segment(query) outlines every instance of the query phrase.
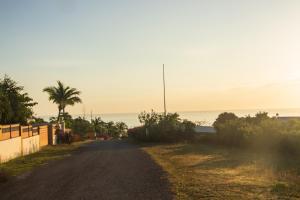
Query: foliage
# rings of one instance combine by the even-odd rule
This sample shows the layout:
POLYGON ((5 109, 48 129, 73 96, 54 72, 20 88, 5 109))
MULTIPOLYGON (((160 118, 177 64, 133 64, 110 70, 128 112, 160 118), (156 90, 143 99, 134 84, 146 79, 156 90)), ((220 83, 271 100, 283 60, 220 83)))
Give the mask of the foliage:
POLYGON ((75 134, 82 135, 80 136, 85 136, 88 132, 92 132, 93 130, 93 128, 90 122, 84 119, 84 118, 79 117, 75 119, 72 122, 71 129, 72 127, 72 132, 75 134))
POLYGON ((91 122, 80 117, 73 119, 70 116, 69 120, 65 120, 69 123, 73 133, 78 134, 82 137, 88 136, 87 135, 87 133, 95 133, 99 136, 110 137, 117 137, 126 136, 128 127, 127 126, 124 122, 112 122, 114 121, 105 122, 99 117, 96 118, 91 121, 93 122, 91 122))
POLYGON ((221 125, 227 122, 228 121, 234 120, 238 118, 234 113, 230 113, 224 112, 225 113, 221 113, 218 117, 214 123, 214 125, 213 125, 216 130, 218 131, 220 129, 219 125, 221 124, 221 125))
POLYGON ((121 136, 127 136, 127 135, 128 125, 127 127, 126 123, 122 122, 116 122, 115 125, 118 131, 121 136))
POLYGON ((57 87, 53 86, 47 87, 43 89, 43 91, 48 93, 49 95, 49 101, 51 101, 56 104, 57 104, 58 108, 58 115, 57 119, 58 121, 62 119, 65 114, 65 107, 69 105, 73 106, 76 103, 81 103, 82 101, 79 96, 82 93, 75 88, 72 88, 68 86, 65 86, 62 82, 58 81, 57 82, 58 86, 57 87))
POLYGON ((71 128, 72 127, 73 119, 71 115, 67 112, 66 112, 62 114, 62 118, 64 119, 65 127, 67 128, 71 128))
POLYGON ((32 122, 31 120, 30 124, 40 124, 47 123, 43 118, 35 117, 33 117, 32 122))
POLYGON ((117 122, 115 123, 111 121, 109 122, 105 122, 99 117, 92 120, 92 124, 97 135, 102 136, 107 136, 116 137, 125 136, 127 133, 127 129, 128 129, 127 125, 123 122, 117 122))
POLYGON ((37 104, 37 103, 33 101, 33 99, 28 96, 28 94, 23 91, 25 89, 21 86, 18 86, 17 83, 7 76, 5 75, 3 79, 0 79, 0 123, 5 124, 16 123, 27 124, 28 120, 32 118, 33 112, 32 107, 37 104))
POLYGON ((138 117, 141 124, 142 124, 146 127, 150 127, 150 126, 158 123, 159 121, 159 119, 161 115, 157 114, 159 113, 154 112, 154 110, 151 110, 150 114, 145 111, 141 112, 138 117))
POLYGON ((271 150, 275 150, 284 153, 295 153, 299 151, 300 139, 300 120, 282 121, 276 118, 270 118, 267 113, 258 113, 253 117, 249 116, 243 117, 238 118, 233 114, 228 115, 223 113, 218 118, 214 124, 215 129, 217 130, 217 134, 216 138, 218 143, 233 146, 252 146, 259 149, 271 150))
POLYGON ((195 125, 192 121, 184 120, 180 119, 178 113, 169 113, 166 115, 157 113, 152 110, 150 113, 144 112, 140 113, 139 118, 140 122, 142 123, 142 127, 136 127, 132 129, 128 130, 128 134, 134 138, 138 140, 150 142, 174 142, 184 140, 189 140, 193 138, 195 125))

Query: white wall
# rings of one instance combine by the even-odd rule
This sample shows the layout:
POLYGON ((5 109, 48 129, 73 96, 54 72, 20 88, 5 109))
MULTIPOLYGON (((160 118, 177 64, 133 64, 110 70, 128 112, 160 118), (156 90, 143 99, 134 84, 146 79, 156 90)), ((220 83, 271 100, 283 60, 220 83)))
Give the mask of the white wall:
POLYGON ((53 135, 52 144, 53 145, 57 145, 57 135, 53 135))
POLYGON ((21 137, 15 137, 17 138, 7 139, 9 140, 0 141, 0 163, 8 161, 19 156, 21 156, 22 148, 22 141, 21 137))
POLYGON ((22 141, 22 151, 23 155, 26 155, 39 151, 40 147, 39 135, 35 135, 37 136, 33 136, 28 138, 24 138, 22 141))

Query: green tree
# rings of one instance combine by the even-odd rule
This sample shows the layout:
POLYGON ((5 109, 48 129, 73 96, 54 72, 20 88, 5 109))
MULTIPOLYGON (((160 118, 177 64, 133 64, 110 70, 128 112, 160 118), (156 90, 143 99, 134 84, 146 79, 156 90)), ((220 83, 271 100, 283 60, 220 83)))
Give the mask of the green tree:
POLYGON ((37 103, 33 101, 33 99, 28 96, 28 94, 23 91, 25 89, 21 86, 18 86, 17 83, 7 76, 5 75, 3 79, 0 79, 0 123, 4 124, 15 123, 27 124, 28 120, 32 118, 33 112, 32 107, 37 104, 37 103))
POLYGON ((58 81, 57 82, 57 87, 53 86, 47 87, 43 89, 43 91, 48 93, 49 95, 49 100, 58 105, 58 114, 57 121, 60 121, 61 119, 65 114, 65 110, 66 106, 71 105, 71 106, 75 104, 76 103, 81 103, 82 101, 79 96, 82 93, 75 88, 72 88, 68 86, 65 86, 62 82, 58 81))
POLYGON ((95 119, 92 119, 92 124, 94 129, 97 134, 103 134, 105 132, 104 129, 105 128, 104 123, 100 117, 96 117, 95 119))
POLYGON ((118 135, 118 129, 116 127, 114 122, 112 121, 110 121, 106 123, 106 127, 109 135, 112 137, 117 137, 118 135))
POLYGON ((221 113, 216 120, 213 125, 214 127, 217 131, 218 132, 219 132, 221 128, 219 127, 221 126, 227 122, 231 121, 236 120, 239 118, 233 113, 223 112, 225 113, 221 113))
POLYGON ((146 127, 149 127, 158 123, 161 117, 160 115, 153 110, 151 110, 151 112, 147 113, 149 112, 144 111, 139 114, 138 118, 141 124, 142 124, 146 127))
POLYGON ((40 124, 47 123, 43 118, 35 117, 33 117, 32 122, 31 120, 30 124, 40 124))
POLYGON ((118 131, 119 135, 123 136, 127 134, 128 126, 127 127, 126 123, 122 122, 117 122, 115 125, 118 131))
POLYGON ((88 132, 92 132, 93 131, 93 127, 90 122, 80 117, 79 117, 75 119, 74 119, 72 123, 72 131, 76 134, 83 136, 85 136, 88 132))

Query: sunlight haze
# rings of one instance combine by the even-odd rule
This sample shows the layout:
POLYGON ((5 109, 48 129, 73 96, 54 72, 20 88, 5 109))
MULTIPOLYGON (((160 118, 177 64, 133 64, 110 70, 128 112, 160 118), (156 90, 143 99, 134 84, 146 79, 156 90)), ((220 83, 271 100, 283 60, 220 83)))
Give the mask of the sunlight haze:
POLYGON ((300 1, 296 0, 281 1, 277 0, 261 0, 245 1, 241 0, 183 1, 179 0, 127 1, 71 1, 67 0, 45 1, 14 1, 2 0, 0 4, 0 61, 1 75, 6 74, 18 81, 35 101, 40 103, 34 108, 37 115, 57 115, 57 106, 48 101, 48 95, 42 92, 44 87, 54 85, 59 80, 82 91, 83 103, 66 109, 73 114, 80 114, 84 111, 96 113, 130 113, 153 109, 163 111, 162 64, 166 66, 166 84, 167 106, 169 111, 189 111, 233 109, 300 108, 300 1))

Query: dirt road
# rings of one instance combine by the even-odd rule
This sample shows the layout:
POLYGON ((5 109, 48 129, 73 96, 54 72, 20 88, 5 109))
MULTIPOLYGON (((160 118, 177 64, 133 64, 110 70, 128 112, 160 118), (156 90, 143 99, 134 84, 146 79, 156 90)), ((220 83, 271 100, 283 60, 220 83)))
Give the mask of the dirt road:
POLYGON ((144 200, 151 199, 155 200, 164 199, 164 200, 173 199, 170 191, 169 184, 165 177, 164 173, 159 166, 154 163, 148 155, 136 146, 123 141, 104 141, 100 142, 94 142, 80 148, 80 150, 64 160, 54 161, 14 180, 5 185, 0 187, 0 200, 12 199, 16 200, 20 199, 33 200, 37 199, 42 200, 68 200, 85 199, 89 200, 96 199, 105 199, 135 200, 133 199, 144 200))

